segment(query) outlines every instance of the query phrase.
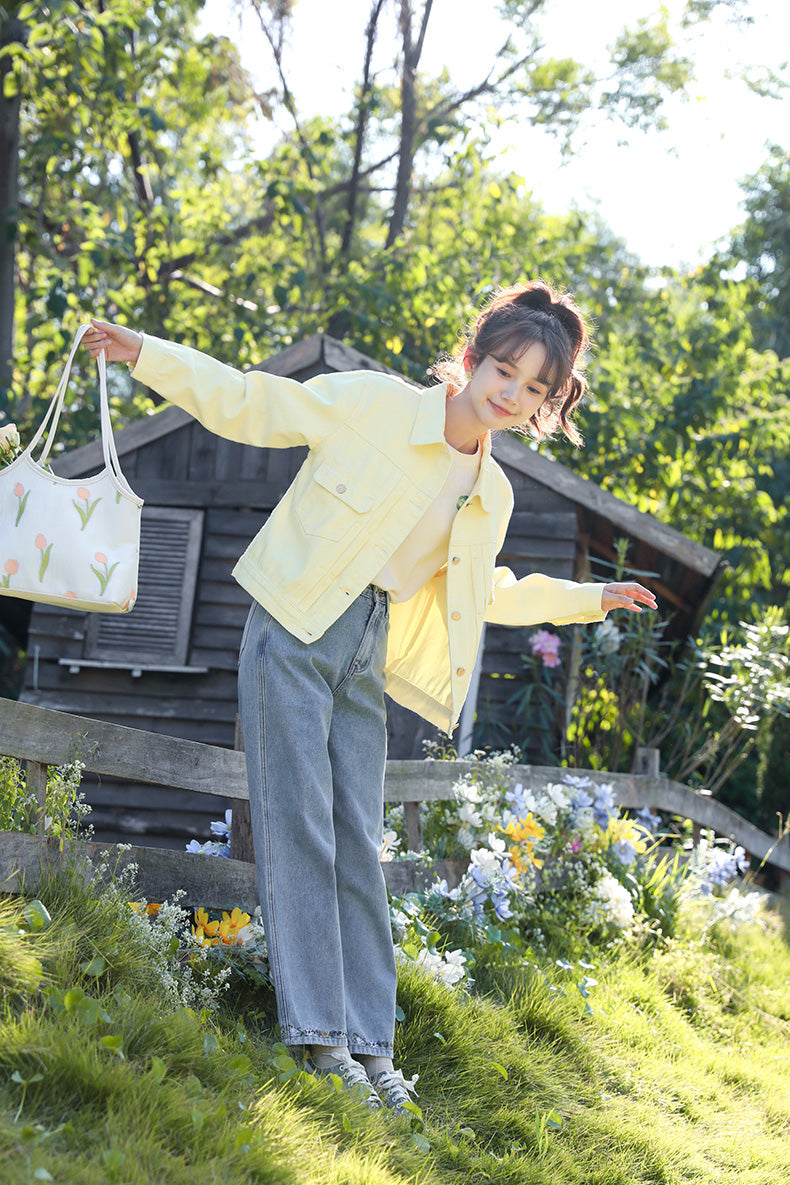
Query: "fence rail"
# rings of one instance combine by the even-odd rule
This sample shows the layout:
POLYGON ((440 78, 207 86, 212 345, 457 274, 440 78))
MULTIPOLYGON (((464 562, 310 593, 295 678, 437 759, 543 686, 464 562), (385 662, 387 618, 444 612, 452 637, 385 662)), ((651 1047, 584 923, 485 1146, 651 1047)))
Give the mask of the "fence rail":
MULTIPOLYGON (((249 799, 244 753, 94 720, 0 698, 0 754, 27 762, 29 782, 36 787, 40 810, 46 807, 46 767, 81 760, 89 772, 174 789, 184 789, 228 798, 240 805, 249 799)), ((696 827, 705 827, 742 845, 751 856, 777 868, 783 887, 790 873, 790 836, 776 841, 723 804, 657 773, 626 774, 573 770, 611 784, 617 805, 631 809, 648 807, 692 820, 696 827)), ((254 865, 244 860, 219 859, 162 849, 134 847, 119 858, 119 868, 133 862, 138 866, 141 892, 151 899, 161 900, 183 887, 189 901, 212 908, 255 905, 257 898, 254 865)), ((421 851, 419 803, 452 798, 453 783, 474 765, 463 761, 388 761, 384 794, 387 803, 404 803, 409 848, 421 851)), ((56 867, 64 857, 55 841, 28 835, 0 832, 0 891, 17 891, 24 883, 31 884, 43 869, 56 867)), ((436 863, 429 874, 406 862, 387 862, 383 868, 389 886, 394 893, 414 887, 434 872, 455 884, 462 870, 456 860, 436 863)), ((562 769, 514 764, 507 775, 536 791, 561 780, 562 769)), ((72 849, 95 862, 100 852, 113 845, 81 842, 72 849)), ((234 827, 239 826, 244 810, 234 810, 234 827)))

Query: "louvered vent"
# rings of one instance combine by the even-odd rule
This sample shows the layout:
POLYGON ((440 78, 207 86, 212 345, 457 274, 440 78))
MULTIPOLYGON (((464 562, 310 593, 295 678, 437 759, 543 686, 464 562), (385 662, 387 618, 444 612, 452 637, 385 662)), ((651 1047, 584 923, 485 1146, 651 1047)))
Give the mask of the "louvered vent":
POLYGON ((203 512, 169 508, 143 507, 137 601, 131 613, 122 615, 94 614, 89 625, 86 651, 87 657, 180 665, 186 663, 202 532, 203 512))

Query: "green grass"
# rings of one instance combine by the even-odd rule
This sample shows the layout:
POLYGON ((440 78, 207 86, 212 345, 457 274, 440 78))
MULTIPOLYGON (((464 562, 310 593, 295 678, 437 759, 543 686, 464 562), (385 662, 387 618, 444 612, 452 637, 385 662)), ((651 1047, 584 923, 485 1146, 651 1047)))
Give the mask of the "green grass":
POLYGON ((33 936, 19 935, 20 899, 0 904, 0 1182, 118 1183, 164 1185, 253 1182, 388 1185, 429 1182, 480 1185, 784 1185, 790 1178, 790 909, 774 909, 764 927, 704 932, 700 921, 687 916, 678 937, 648 952, 602 951, 594 969, 563 969, 547 959, 540 969, 494 961, 478 967, 475 995, 458 995, 409 968, 401 973, 399 998, 405 1017, 397 1032, 398 1060, 408 1074, 419 1072, 419 1103, 426 1119, 422 1134, 384 1114, 372 1114, 328 1083, 297 1075, 282 1083, 273 1043, 271 999, 266 992, 234 994, 215 1016, 170 1009, 124 919, 67 878, 41 889, 53 923, 33 936), (108 965, 98 976, 84 970, 99 953, 108 965), (97 1001, 79 1004, 78 988, 97 1001))

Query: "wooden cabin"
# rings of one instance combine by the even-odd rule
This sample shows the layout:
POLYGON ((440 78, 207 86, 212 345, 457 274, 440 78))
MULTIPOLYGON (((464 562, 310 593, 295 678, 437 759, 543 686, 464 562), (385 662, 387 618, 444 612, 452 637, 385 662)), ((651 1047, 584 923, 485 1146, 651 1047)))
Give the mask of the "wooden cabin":
MULTIPOLYGON (((233 748, 235 740, 237 650, 251 599, 230 575, 233 565, 290 483, 303 459, 304 449, 259 449, 224 440, 208 432, 185 412, 171 406, 115 434, 124 475, 144 501, 139 598, 130 616, 90 614, 36 604, 31 613, 22 701, 156 732, 233 748)), ((618 536, 629 538, 631 566, 657 574, 648 580, 671 613, 669 634, 680 639, 696 629, 721 565, 719 557, 504 433, 497 438, 493 451, 514 485, 515 510, 501 559, 520 576, 534 570, 575 579, 611 579, 610 562, 618 536)), ((97 838, 114 843, 144 836, 146 845, 179 847, 191 837, 209 838, 209 821, 220 818, 227 804, 218 785, 216 799, 183 791, 163 791, 106 779, 85 785, 97 838)), ((484 701, 506 714, 502 673, 518 674, 525 638, 523 631, 489 626, 478 665, 479 675, 462 719, 463 752, 474 746, 474 707, 484 701)), ((317 334, 273 356, 259 368, 302 381, 320 372, 387 368, 327 335, 317 334)), ((390 758, 421 757, 423 738, 437 736, 434 728, 403 708, 390 703, 390 758)), ((101 447, 98 441, 61 457, 55 467, 60 475, 75 478, 102 468, 101 447)))

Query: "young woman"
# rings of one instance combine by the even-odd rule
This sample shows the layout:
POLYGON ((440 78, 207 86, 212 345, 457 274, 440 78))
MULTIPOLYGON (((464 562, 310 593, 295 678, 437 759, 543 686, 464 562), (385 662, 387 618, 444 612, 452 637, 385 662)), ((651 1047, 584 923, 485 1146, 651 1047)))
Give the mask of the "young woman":
POLYGON ((600 621, 611 608, 655 608, 654 596, 639 584, 580 584, 533 574, 518 581, 508 569, 494 566, 514 503, 510 483, 491 455, 491 430, 529 428, 538 438, 558 428, 579 444, 571 416, 586 388, 580 365, 589 340, 574 300, 537 281, 500 292, 481 314, 454 365, 436 368, 444 383, 421 390, 389 375, 365 371, 318 376, 302 383, 258 371, 243 374, 197 351, 98 320, 84 339, 92 355, 129 363, 135 377, 224 437, 259 447, 309 446, 308 456, 288 491, 233 570, 254 601, 241 640, 239 687, 259 890, 283 1042, 308 1048, 307 1069, 339 1074, 348 1086, 362 1085, 369 1104, 401 1109, 414 1085, 392 1066, 396 974, 385 886, 379 863, 386 742, 384 692, 449 733, 456 726, 468 687, 484 621, 514 625, 600 621))

